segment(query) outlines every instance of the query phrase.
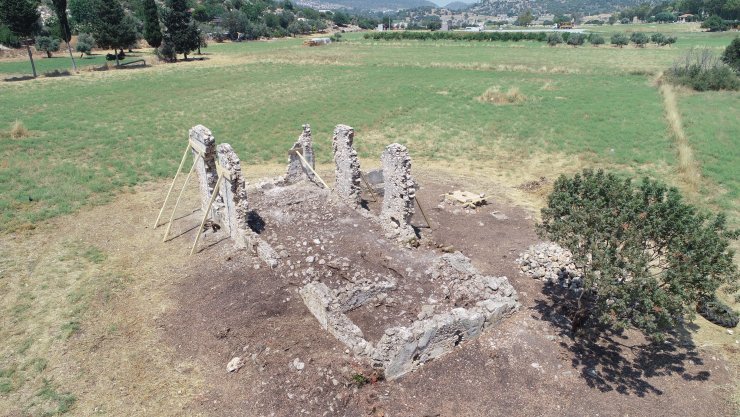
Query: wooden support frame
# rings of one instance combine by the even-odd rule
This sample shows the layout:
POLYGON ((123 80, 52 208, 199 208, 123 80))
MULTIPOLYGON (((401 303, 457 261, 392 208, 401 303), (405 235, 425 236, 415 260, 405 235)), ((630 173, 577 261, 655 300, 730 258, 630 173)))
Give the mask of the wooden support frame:
POLYGON ((163 242, 166 242, 170 232, 176 211, 179 205, 182 196, 186 188, 190 178, 195 169, 197 163, 200 158, 202 158, 202 154, 199 153, 198 152, 194 158, 193 163, 190 170, 180 191, 174 207, 172 211, 171 215, 167 224, 167 228, 165 231, 163 238, 163 242))
POLYGON ((176 180, 182 169, 188 154, 188 153, 192 148, 192 144, 190 140, 189 141, 182 158, 178 168, 170 186, 162 206, 160 210, 157 218, 155 221, 153 229, 156 229, 159 224, 159 221, 163 213, 172 191, 175 185, 176 180))
POLYGON ((195 252, 195 250, 199 242, 201 235, 203 232, 203 228, 208 217, 212 206, 216 198, 219 193, 221 185, 225 177, 231 181, 231 173, 226 170, 216 161, 216 169, 217 167, 218 178, 212 194, 210 198, 199 227, 192 247, 190 253, 191 257, 195 252))
POLYGON ((363 172, 361 171, 360 170, 360 175, 362 180, 373 198, 373 202, 377 202, 379 200, 378 199, 371 185, 367 180, 363 172))
POLYGON ((426 223, 430 230, 431 228, 432 230, 432 226, 427 217, 421 205, 415 195, 414 199, 426 223))
POLYGON ((308 162, 304 157, 302 154, 302 149, 296 148, 295 149, 291 149, 289 150, 289 154, 293 154, 293 153, 297 154, 300 159, 305 167, 309 169, 319 180, 325 188, 330 189, 328 190, 333 191, 325 182, 317 172, 312 168, 308 162))

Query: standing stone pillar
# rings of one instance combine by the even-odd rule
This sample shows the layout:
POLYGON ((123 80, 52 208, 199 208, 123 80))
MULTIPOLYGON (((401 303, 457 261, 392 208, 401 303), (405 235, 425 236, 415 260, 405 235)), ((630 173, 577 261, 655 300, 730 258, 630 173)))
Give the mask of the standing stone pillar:
POLYGON ((242 174, 240 159, 229 144, 219 144, 217 150, 218 162, 226 173, 223 180, 219 193, 224 202, 221 215, 222 220, 221 225, 234 241, 236 246, 240 248, 247 247, 249 236, 248 215, 248 208, 246 186, 246 182, 242 174))
MULTIPOLYGON (((285 183, 290 184, 298 182, 304 179, 313 180, 313 174, 310 170, 306 168, 298 155, 291 153, 289 156, 289 163, 285 179, 285 183)), ((303 131, 292 148, 294 150, 300 150, 311 168, 311 169, 315 169, 315 163, 312 145, 312 138, 310 125, 306 124, 302 125, 303 131)))
POLYGON ((389 238, 395 238, 404 243, 414 244, 417 240, 416 234, 409 222, 414 212, 415 184, 411 174, 411 160, 407 148, 399 144, 395 143, 387 146, 381 157, 384 181, 384 197, 380 217, 383 228, 389 238))
POLYGON ((361 202, 360 191, 360 166, 356 152, 353 148, 353 143, 354 131, 352 127, 340 124, 335 127, 333 138, 333 150, 334 154, 336 181, 335 190, 340 197, 349 203, 352 207, 359 207, 361 202))
MULTIPOLYGON (((217 181, 217 175, 215 158, 216 152, 216 146, 215 139, 210 130, 201 125, 197 125, 189 130, 189 137, 192 148, 193 158, 198 158, 199 154, 203 156, 197 160, 195 169, 199 182, 200 194, 202 210, 205 211, 217 181)), ((211 216, 215 222, 220 222, 217 213, 217 208, 222 205, 222 199, 219 195, 213 205, 211 216)))

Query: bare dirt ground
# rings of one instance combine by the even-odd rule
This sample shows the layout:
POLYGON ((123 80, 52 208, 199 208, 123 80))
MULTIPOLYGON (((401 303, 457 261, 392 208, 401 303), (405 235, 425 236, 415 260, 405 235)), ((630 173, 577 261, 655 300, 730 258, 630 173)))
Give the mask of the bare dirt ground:
MULTIPOLYGON (((421 228, 423 250, 460 249, 484 275, 507 276, 518 292, 522 308, 518 313, 447 355, 395 381, 375 381, 368 366, 356 361, 339 341, 322 330, 297 293, 302 279, 268 267, 257 259, 233 250, 229 241, 207 233, 201 253, 187 257, 199 212, 191 212, 198 198, 192 193, 173 229, 174 240, 161 243, 163 228, 151 229, 167 184, 148 185, 116 199, 112 204, 49 222, 34 230, 1 236, 3 293, 10 294, 9 287, 44 287, 35 281, 37 275, 73 289, 81 279, 93 282, 78 329, 66 340, 57 336, 60 320, 42 324, 43 335, 28 351, 49 358, 42 377, 77 396, 70 415, 115 415, 316 416, 520 416, 737 415, 731 398, 736 388, 737 349, 692 343, 696 329, 691 324, 661 349, 643 349, 644 340, 633 334, 592 341, 571 340, 542 283, 519 274, 515 260, 519 253, 538 240, 533 230, 534 212, 509 202, 509 191, 489 185, 490 204, 470 213, 437 208, 442 193, 460 188, 476 191, 468 180, 427 174, 417 176, 423 186, 418 195, 434 228, 421 228), (59 258, 72 244, 94 246, 107 256, 103 263, 76 268, 87 272, 64 281, 69 273, 59 270, 59 258), (246 365, 233 374, 226 371, 226 364, 235 356, 245 357, 246 365), (359 386, 357 374, 367 375, 372 382, 359 386), (497 220, 491 212, 505 213, 507 219, 497 220), (299 370, 293 365, 296 358, 306 366, 299 370)), ((379 254, 360 255, 365 241, 373 236, 349 223, 341 223, 342 238, 315 250, 323 257, 349 258, 349 268, 372 267, 379 254)), ((33 383, 37 376, 6 396, 0 395, 0 415, 34 415, 24 403, 34 396, 33 383)), ((274 230, 277 237, 293 232, 294 242, 269 242, 275 247, 282 244, 293 260, 303 260, 312 229, 294 230, 274 230)), ((41 314, 52 306, 65 303, 66 292, 45 298, 41 292, 29 314, 41 314)), ((264 223, 263 238, 271 235, 270 215, 254 196, 255 209, 264 223)), ((21 354, 3 347, 2 361, 12 361, 21 354)), ((3 330, 9 343, 24 336, 3 330)), ((2 328, 13 329, 13 322, 6 316, 2 328)), ((69 312, 61 311, 52 317, 66 317, 69 312)), ((7 306, 19 301, 2 298, 7 306)), ((417 214, 414 225, 424 224, 417 214)))

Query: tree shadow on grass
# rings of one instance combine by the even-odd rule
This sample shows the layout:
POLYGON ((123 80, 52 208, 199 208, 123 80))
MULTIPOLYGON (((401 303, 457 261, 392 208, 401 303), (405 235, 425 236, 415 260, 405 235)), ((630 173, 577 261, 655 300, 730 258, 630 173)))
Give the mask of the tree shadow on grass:
POLYGON ((663 391, 650 382, 650 378, 679 375, 686 381, 707 381, 710 375, 709 371, 690 372, 686 369, 687 365, 704 365, 688 330, 694 324, 686 324, 670 332, 663 343, 652 342, 645 339, 638 331, 618 332, 601 327, 593 327, 573 338, 571 332, 571 324, 566 306, 566 298, 568 290, 558 285, 546 284, 543 288, 543 293, 548 299, 537 300, 533 310, 539 313, 539 319, 549 321, 556 327, 563 338, 559 345, 572 354, 571 363, 574 369, 578 370, 588 385, 603 392, 615 391, 621 394, 643 397, 647 395, 662 395, 663 391))

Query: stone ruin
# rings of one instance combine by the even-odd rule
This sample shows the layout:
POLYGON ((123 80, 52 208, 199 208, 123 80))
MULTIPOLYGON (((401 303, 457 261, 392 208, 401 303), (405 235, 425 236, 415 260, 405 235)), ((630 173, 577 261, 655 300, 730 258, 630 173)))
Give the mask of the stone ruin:
MULTIPOLYGON (((206 211, 211 196, 216 185, 218 175, 216 168, 216 144, 215 139, 210 130, 201 125, 197 125, 189 130, 189 141, 191 146, 193 158, 197 160, 195 169, 199 182, 201 205, 201 210, 206 211)), ((211 215, 214 221, 218 221, 218 216, 217 209, 222 203, 222 199, 218 196, 211 211, 211 215)))
MULTIPOLYGON (((334 161, 337 169, 335 190, 327 190, 317 185, 303 163, 291 153, 286 175, 281 179, 250 188, 244 178, 240 160, 230 145, 221 143, 216 149, 214 137, 205 127, 197 126, 190 130, 191 139, 203 144, 209 159, 197 167, 202 191, 217 179, 216 159, 224 177, 219 193, 220 204, 213 217, 235 242, 235 247, 251 249, 284 280, 303 279, 298 291, 305 305, 318 321, 319 326, 333 335, 358 358, 383 371, 386 379, 395 379, 479 336, 482 331, 518 309, 517 294, 506 278, 482 275, 462 253, 440 254, 431 249, 411 248, 411 242, 419 239, 412 225, 416 184, 411 175, 411 159, 405 146, 390 144, 381 155, 382 169, 377 176, 383 183, 384 194, 381 211, 377 216, 361 207, 360 168, 353 145, 354 129, 345 125, 337 125, 333 137, 334 161), (260 236, 250 225, 250 206, 254 200, 267 226, 260 236), (354 253, 355 249, 376 253, 375 259, 349 259, 333 255, 337 253, 354 253), (399 303, 403 306, 402 314, 381 313, 379 309, 399 303), (342 241, 349 224, 362 233, 345 236, 351 244, 342 241), (248 205, 247 193, 253 193, 248 205), (277 245, 275 250, 267 241, 277 245), (372 234, 378 228, 381 234, 372 234)), ((309 163, 314 164, 310 126, 304 124, 303 132, 292 149, 300 148, 309 163)))
MULTIPOLYGON (((289 163, 286 175, 284 180, 286 184, 292 184, 300 181, 306 179, 313 181, 314 176, 310 169, 307 168, 299 156, 294 152, 289 152, 289 163)), ((309 124, 304 124, 302 133, 291 149, 290 151, 299 150, 311 169, 315 169, 315 161, 313 151, 311 128, 309 124)))
POLYGON ((414 244, 417 239, 416 233, 410 223, 410 219, 414 212, 415 184, 411 174, 411 159, 405 146, 395 143, 386 147, 381 157, 384 182, 384 196, 380 218, 388 237, 397 239, 404 243, 414 244))
POLYGON ((335 188, 336 193, 352 207, 359 207, 361 203, 361 191, 360 187, 361 175, 360 166, 357 154, 353 147, 354 133, 354 129, 349 126, 340 124, 335 127, 332 141, 334 155, 336 183, 335 188))
POLYGON ((300 293, 308 309, 317 319, 320 325, 348 347, 356 356, 369 360, 374 368, 382 369, 387 380, 395 379, 417 368, 427 362, 447 354, 463 342, 478 337, 484 329, 496 323, 520 308, 516 293, 506 277, 484 276, 474 268, 467 257, 458 252, 437 257, 425 274, 429 280, 437 284, 442 291, 440 301, 423 305, 417 320, 406 326, 395 325, 385 329, 380 339, 373 343, 365 339, 361 329, 348 317, 347 313, 380 300, 396 289, 397 283, 394 279, 376 282, 361 280, 333 290, 320 281, 311 282, 301 288, 300 293))

